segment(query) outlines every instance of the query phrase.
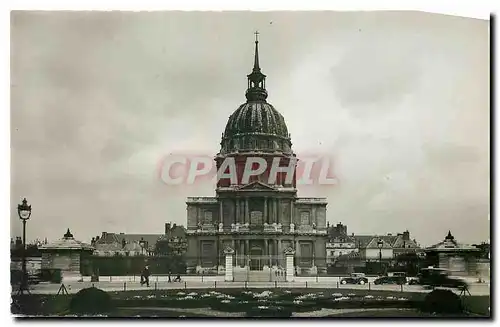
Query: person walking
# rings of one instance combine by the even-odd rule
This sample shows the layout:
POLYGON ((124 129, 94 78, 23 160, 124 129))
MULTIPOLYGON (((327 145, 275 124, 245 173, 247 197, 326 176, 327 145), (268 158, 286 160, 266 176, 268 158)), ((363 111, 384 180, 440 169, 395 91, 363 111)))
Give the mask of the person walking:
POLYGON ((144 279, 144 283, 149 287, 149 280, 150 274, 149 267, 146 265, 143 272, 144 279))
POLYGON ((172 282, 171 277, 171 272, 169 269, 168 278, 168 282, 171 283, 172 282))
POLYGON ((174 282, 181 282, 181 280, 180 273, 177 273, 177 275, 175 279, 174 278, 174 282))

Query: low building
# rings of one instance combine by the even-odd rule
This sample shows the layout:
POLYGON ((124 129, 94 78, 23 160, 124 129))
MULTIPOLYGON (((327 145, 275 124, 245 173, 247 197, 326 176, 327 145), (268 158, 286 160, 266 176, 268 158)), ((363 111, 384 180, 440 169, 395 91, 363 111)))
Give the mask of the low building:
POLYGON ((382 235, 383 236, 369 235, 358 235, 354 236, 357 248, 359 248, 363 259, 370 260, 379 260, 382 252, 382 260, 391 260, 399 255, 407 253, 418 253, 422 251, 416 240, 411 240, 409 230, 402 233, 382 235), (379 251, 379 241, 382 241, 382 247, 379 251))
POLYGON ((426 256, 426 260, 428 264, 437 267, 450 270, 454 275, 463 275, 476 276, 480 274, 478 263, 481 256, 481 250, 473 246, 459 243, 449 231, 444 240, 430 247, 424 249, 426 256))
POLYGON ((62 238, 54 242, 42 245, 39 248, 42 254, 41 265, 41 269, 61 269, 63 278, 66 276, 81 276, 80 271, 80 265, 82 260, 87 256, 92 254, 95 248, 89 244, 88 244, 75 240, 68 227, 67 231, 62 238))
POLYGON ((328 241, 326 245, 326 249, 327 265, 332 265, 341 256, 349 254, 353 252, 358 252, 359 250, 356 246, 356 241, 353 234, 352 236, 347 235, 347 227, 341 223, 339 223, 335 226, 328 226, 328 241))
POLYGON ((154 254, 156 243, 164 234, 134 234, 116 233, 102 232, 101 238, 98 236, 92 239, 91 243, 95 248, 95 255, 100 256, 148 256, 154 254))

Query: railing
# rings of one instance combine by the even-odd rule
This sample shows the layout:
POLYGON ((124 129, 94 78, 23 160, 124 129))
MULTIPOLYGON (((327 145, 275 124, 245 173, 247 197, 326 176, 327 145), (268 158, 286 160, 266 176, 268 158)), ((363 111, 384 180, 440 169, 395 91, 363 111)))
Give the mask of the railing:
POLYGON ((310 197, 312 198, 297 198, 296 203, 327 203, 327 198, 314 198, 310 197))
POLYGON ((217 199, 214 197, 188 197, 187 200, 188 203, 217 203, 217 199))

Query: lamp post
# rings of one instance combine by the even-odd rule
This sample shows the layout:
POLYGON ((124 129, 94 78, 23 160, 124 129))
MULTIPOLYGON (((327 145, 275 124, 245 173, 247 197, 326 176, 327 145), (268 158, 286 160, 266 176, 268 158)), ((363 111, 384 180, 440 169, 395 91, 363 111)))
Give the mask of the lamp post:
POLYGON ((27 281, 26 260, 26 221, 30 218, 31 214, 31 205, 28 205, 26 198, 24 198, 21 205, 19 204, 17 209, 19 218, 22 220, 23 226, 23 231, 22 242, 23 246, 22 257, 22 276, 20 289, 18 294, 24 294, 24 290, 25 291, 29 292, 27 285, 28 279, 27 281))
POLYGON ((379 249, 379 256, 380 272, 382 276, 382 252, 381 252, 383 245, 383 243, 382 239, 379 239, 377 243, 377 245, 379 249))

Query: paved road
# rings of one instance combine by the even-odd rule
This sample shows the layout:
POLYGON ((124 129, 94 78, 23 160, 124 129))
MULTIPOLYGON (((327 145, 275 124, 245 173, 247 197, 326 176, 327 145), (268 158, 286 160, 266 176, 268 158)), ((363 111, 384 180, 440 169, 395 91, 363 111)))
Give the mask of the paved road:
MULTIPOLYGON (((300 276, 296 276, 294 281, 301 282, 325 282, 336 283, 346 276, 320 276, 322 277, 310 276, 304 277, 300 276)), ((224 282, 224 275, 218 275, 214 276, 182 276, 182 281, 193 282, 224 282)), ((103 282, 105 281, 112 282, 139 282, 140 278, 139 276, 101 276, 99 281, 103 282)), ((169 276, 163 275, 152 275, 150 280, 154 282, 167 282, 169 276)), ((475 277, 465 277, 464 279, 470 284, 476 284, 478 279, 475 277)), ((66 277, 65 282, 76 282, 83 277, 66 277)), ((90 276, 86 276, 82 278, 84 282, 90 282, 90 276)), ((368 281, 372 283, 378 277, 367 277, 368 281)), ((172 276, 173 279, 176 276, 172 276)))
MULTIPOLYGON (((314 289, 365 290, 378 290, 391 291, 414 292, 427 292, 431 291, 418 285, 405 285, 402 287, 398 285, 375 285, 371 284, 361 285, 344 285, 331 281, 319 279, 318 282, 312 281, 303 281, 298 278, 293 282, 227 282, 215 280, 209 280, 203 281, 187 278, 181 282, 169 283, 165 281, 160 281, 156 282, 154 278, 151 282, 149 289, 167 290, 172 289, 216 289, 237 288, 241 289, 246 288, 263 288, 267 289, 278 288, 309 288, 314 289)), ((84 288, 95 286, 106 291, 143 290, 149 288, 145 286, 141 286, 139 282, 103 281, 92 283, 87 281, 81 282, 70 281, 64 283, 69 293, 73 294, 84 288)), ((34 294, 57 294, 61 284, 56 284, 41 283, 31 287, 30 291, 34 294)), ((490 295, 490 289, 489 284, 484 283, 482 284, 471 284, 469 288, 470 295, 490 295)))

